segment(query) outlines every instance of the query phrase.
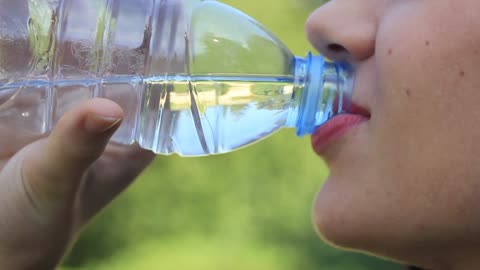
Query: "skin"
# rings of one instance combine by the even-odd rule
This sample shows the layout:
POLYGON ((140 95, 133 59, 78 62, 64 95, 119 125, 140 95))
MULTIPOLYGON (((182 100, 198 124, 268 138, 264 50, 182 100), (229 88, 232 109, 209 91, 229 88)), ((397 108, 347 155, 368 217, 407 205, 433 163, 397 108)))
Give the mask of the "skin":
POLYGON ((318 154, 325 160, 330 169, 330 175, 315 200, 313 214, 314 224, 320 236, 333 245, 420 266, 429 269, 480 269, 480 209, 477 201, 480 196, 480 124, 480 75, 480 21, 478 17, 480 2, 476 0, 360 0, 356 1, 334 0, 318 8, 307 21, 306 31, 311 43, 323 54, 332 59, 348 61, 355 65, 357 72, 353 100, 371 111, 371 119, 355 127, 318 154))
POLYGON ((5 269, 54 269, 86 224, 105 206, 131 183, 153 158, 153 154, 134 146, 107 145, 111 136, 121 123, 123 112, 119 106, 111 101, 103 99, 95 99, 78 105, 63 116, 48 137, 39 139, 21 148, 24 139, 18 136, 1 136, 0 145, 9 147, 2 147, 0 153, 0 268, 5 269))

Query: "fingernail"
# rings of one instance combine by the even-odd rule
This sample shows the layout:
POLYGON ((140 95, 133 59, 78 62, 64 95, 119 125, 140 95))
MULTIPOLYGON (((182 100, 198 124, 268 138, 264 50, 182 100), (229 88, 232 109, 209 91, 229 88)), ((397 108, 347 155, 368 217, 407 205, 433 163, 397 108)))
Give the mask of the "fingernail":
POLYGON ((84 127, 87 132, 92 133, 100 134, 101 133, 105 133, 113 129, 117 128, 119 124, 122 120, 122 118, 109 117, 96 115, 91 115, 85 120, 84 127))

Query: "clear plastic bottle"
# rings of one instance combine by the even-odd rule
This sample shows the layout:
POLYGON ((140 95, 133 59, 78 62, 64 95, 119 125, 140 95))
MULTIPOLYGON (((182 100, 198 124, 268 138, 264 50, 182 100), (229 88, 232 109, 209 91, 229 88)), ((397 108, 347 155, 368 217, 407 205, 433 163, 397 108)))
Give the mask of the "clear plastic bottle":
POLYGON ((112 140, 125 144, 137 143, 142 147, 160 154, 177 153, 184 156, 195 156, 228 152, 258 140, 283 127, 296 128, 299 136, 309 133, 333 116, 346 111, 353 86, 353 70, 348 64, 325 61, 322 57, 309 55, 305 58, 295 57, 279 40, 260 24, 240 11, 216 1, 200 0, 0 0, 0 136, 7 131, 23 138, 25 142, 47 134, 64 112, 79 102, 96 97, 108 98, 120 104, 125 112, 125 119, 112 140))

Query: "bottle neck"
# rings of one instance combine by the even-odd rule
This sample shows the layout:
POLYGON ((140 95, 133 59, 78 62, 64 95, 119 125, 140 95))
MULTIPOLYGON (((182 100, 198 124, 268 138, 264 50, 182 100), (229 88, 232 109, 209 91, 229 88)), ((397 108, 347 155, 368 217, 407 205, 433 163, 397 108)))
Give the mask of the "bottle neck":
POLYGON ((354 76, 353 67, 347 63, 332 62, 327 60, 320 56, 313 56, 310 52, 306 58, 295 57, 294 74, 294 85, 293 102, 287 119, 286 126, 296 128, 298 137, 314 133, 317 127, 321 125, 334 116, 343 113, 348 113, 350 109, 350 103, 352 95, 354 80, 354 76))

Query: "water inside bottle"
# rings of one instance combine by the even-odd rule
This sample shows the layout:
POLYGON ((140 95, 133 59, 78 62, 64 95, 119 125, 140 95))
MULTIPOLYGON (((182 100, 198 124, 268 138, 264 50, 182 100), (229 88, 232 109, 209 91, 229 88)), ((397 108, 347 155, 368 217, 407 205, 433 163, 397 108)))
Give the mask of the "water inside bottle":
POLYGON ((142 147, 160 154, 170 154, 175 152, 181 155, 195 156, 228 152, 253 142, 284 126, 292 100, 294 89, 294 76, 271 77, 267 76, 193 76, 173 75, 142 78, 129 76, 109 77, 100 80, 57 80, 52 83, 45 81, 14 82, 0 87, 0 93, 11 93, 11 98, 3 98, 4 103, 0 105, 0 122, 18 125, 25 125, 26 129, 33 133, 47 132, 65 112, 80 102, 95 97, 108 98, 118 103, 125 110, 125 117, 122 125, 113 138, 117 142, 129 144, 136 142, 142 147))

